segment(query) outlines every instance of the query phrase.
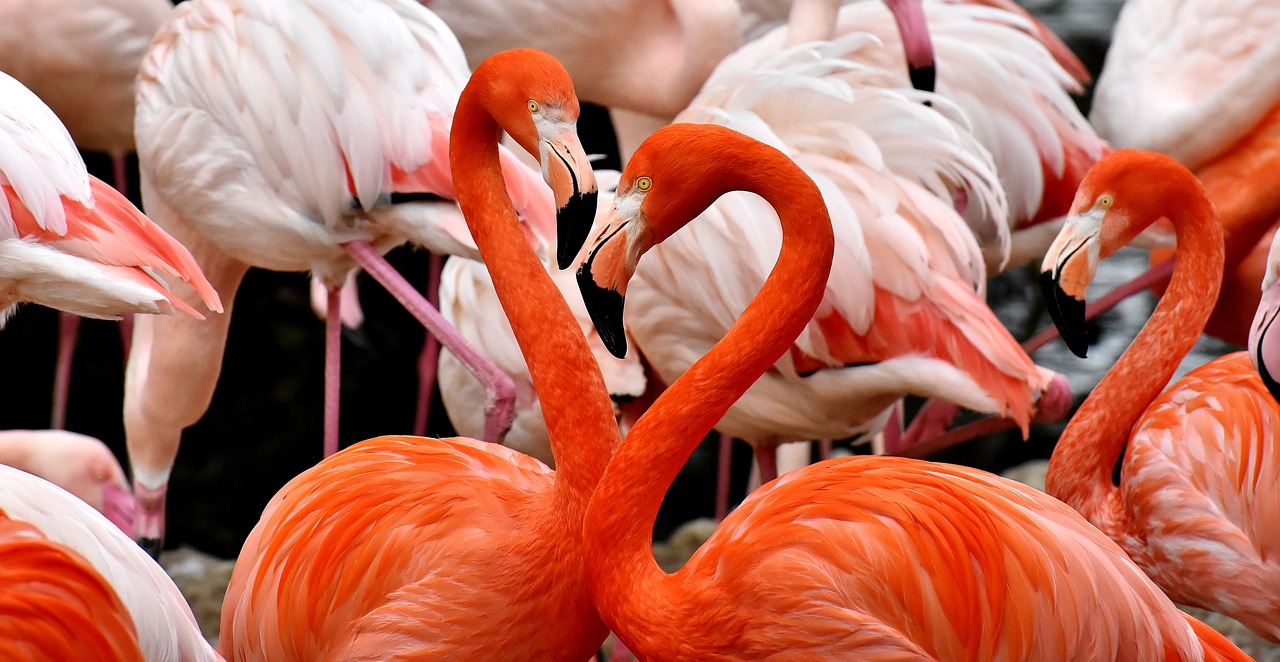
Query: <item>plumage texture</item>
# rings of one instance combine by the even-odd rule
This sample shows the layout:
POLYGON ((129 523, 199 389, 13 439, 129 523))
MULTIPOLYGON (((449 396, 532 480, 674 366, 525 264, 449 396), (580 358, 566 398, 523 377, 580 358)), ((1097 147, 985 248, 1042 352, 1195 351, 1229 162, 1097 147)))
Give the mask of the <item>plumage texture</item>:
POLYGON ((31 524, 51 541, 73 549, 109 583, 129 612, 137 629, 139 646, 146 660, 212 661, 221 659, 203 638, 190 609, 182 595, 163 569, 134 542, 87 504, 43 479, 10 467, 0 466, 0 508, 12 519, 31 524))
POLYGON ((616 450, 589 504, 583 530, 587 575, 600 615, 630 648, 645 660, 797 660, 820 659, 899 660, 1218 659, 1204 648, 1224 650, 1228 659, 1247 659, 1212 631, 1203 646, 1189 621, 1117 547, 1067 506, 1033 489, 973 469, 888 457, 858 457, 824 462, 792 472, 754 492, 679 571, 667 575, 654 563, 651 528, 670 482, 716 420, 787 349, 821 304, 836 242, 819 187, 786 154, 719 126, 675 124, 652 135, 626 166, 610 223, 628 225, 629 238, 602 240, 586 269, 597 287, 627 273, 648 247, 694 221, 703 206, 730 190, 749 190, 775 208, 785 238, 770 276, 723 340, 660 396, 616 450), (635 254, 620 266, 615 241, 626 241, 635 254))
MULTIPOLYGON (((787 357, 783 358, 730 409, 716 429, 754 443, 848 437, 881 429, 889 406, 907 393, 942 397, 974 410, 1011 416, 1023 426, 1030 420, 1036 395, 1050 383, 1051 374, 1036 367, 981 300, 986 275, 978 246, 957 213, 937 196, 950 196, 951 186, 966 186, 972 204, 1003 214, 1004 200, 990 162, 946 99, 896 88, 892 75, 856 62, 862 50, 883 48, 868 35, 850 35, 825 45, 802 45, 768 55, 756 66, 723 69, 679 119, 723 124, 783 149, 818 183, 836 226, 836 259, 822 305, 787 357)), ((781 236, 768 206, 753 196, 733 192, 720 199, 695 222, 653 250, 627 291, 635 313, 627 317, 627 329, 658 375, 669 384, 722 337, 772 269, 781 236), (689 286, 690 274, 709 273, 695 289, 689 286)))
MULTIPOLYGON (((1196 341, 1218 295, 1224 255, 1222 231, 1208 197, 1191 172, 1166 155, 1122 149, 1101 160, 1086 177, 1066 227, 1045 258, 1046 267, 1067 275, 1088 259, 1091 264, 1074 283, 1066 276, 1054 276, 1069 295, 1081 298, 1099 259, 1107 257, 1158 219, 1171 221, 1180 251, 1168 289, 1138 336, 1085 400, 1060 437, 1046 473, 1046 491, 1080 511, 1095 526, 1114 539, 1174 600, 1223 612, 1273 640, 1280 640, 1280 527, 1280 454, 1275 451, 1280 409, 1244 353, 1231 354, 1198 368, 1165 390, 1177 366, 1196 341), (1117 461, 1121 462, 1119 487, 1112 480, 1117 461)), ((1070 330, 1071 321, 1054 320, 1070 330)))
MULTIPOLYGON (((555 467, 537 395, 526 364, 507 319, 501 308, 487 270, 482 263, 461 259, 449 259, 443 270, 440 289, 440 309, 446 320, 513 378, 517 389, 516 416, 502 443, 555 467)), ((637 353, 622 359, 614 358, 600 341, 583 304, 572 271, 561 271, 547 264, 549 274, 572 310, 599 366, 611 397, 624 402, 642 396, 646 386, 645 370, 637 353)), ((483 411, 474 405, 484 397, 480 383, 447 349, 440 353, 438 373, 441 399, 455 430, 463 435, 478 438, 484 429, 483 411)), ((598 171, 601 190, 598 207, 605 210, 612 201, 612 186, 616 184, 616 172, 598 171)))
MULTIPOLYGON (((957 106, 966 119, 966 127, 990 154, 1009 203, 1007 215, 994 214, 979 204, 965 210, 965 216, 987 256, 989 269, 996 270, 1025 261, 1031 253, 1042 254, 1047 245, 1031 246, 1011 232, 1065 215, 1081 178, 1106 147, 1069 97, 1082 91, 1082 82, 1057 61, 1051 47, 1061 42, 1041 43, 1038 23, 1024 13, 975 3, 931 1, 923 3, 938 66, 937 93, 957 106)), ((882 1, 863 0, 842 6, 835 27, 835 36, 864 32, 874 35, 885 47, 862 49, 849 56, 891 74, 894 86, 910 87, 902 41, 891 14, 882 1)), ((755 40, 726 60, 721 68, 731 68, 782 47, 788 28, 783 25, 755 40)), ((925 173, 928 164, 903 159, 899 165, 925 173)))
POLYGON ((206 307, 221 310, 218 295, 208 283, 190 253, 108 185, 89 175, 68 133, 49 107, 13 78, 0 73, 0 190, 0 304, 0 321, 11 313, 13 304, 29 301, 84 316, 113 319, 130 312, 161 313, 180 311, 199 316, 194 309, 169 289, 178 281, 190 284, 206 307))
POLYGON ((48 540, 33 526, 7 518, 0 513, 0 602, 0 655, 6 659, 36 662, 58 662, 75 659, 108 662, 143 661, 134 625, 128 612, 108 583, 80 556, 71 549, 48 540))
MULTIPOLYGON (((511 449, 464 438, 383 437, 362 442, 329 457, 290 482, 274 498, 242 549, 223 606, 221 644, 233 660, 387 659, 395 655, 457 660, 588 658, 608 634, 592 608, 582 576, 580 521, 588 498, 619 435, 602 378, 570 310, 521 231, 502 179, 497 143, 500 127, 524 145, 538 146, 538 130, 528 100, 575 140, 565 148, 582 152, 574 132, 578 108, 567 73, 546 53, 525 49, 497 54, 478 67, 460 98, 451 136, 450 160, 460 202, 532 373, 558 466, 554 473, 540 462, 511 449)), ((596 189, 591 170, 565 168, 585 193, 596 189)))
POLYGON ((155 33, 173 7, 169 0, 0 0, 0 69, 23 83, 55 111, 80 148, 120 156, 133 151, 134 83, 140 62, 155 33))

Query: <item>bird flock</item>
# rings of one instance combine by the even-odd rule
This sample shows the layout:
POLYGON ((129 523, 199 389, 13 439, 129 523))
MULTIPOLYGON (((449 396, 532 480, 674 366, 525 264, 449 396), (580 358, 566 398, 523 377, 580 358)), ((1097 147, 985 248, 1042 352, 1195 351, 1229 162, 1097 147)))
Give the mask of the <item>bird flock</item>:
POLYGON ((52 428, 64 428, 77 316, 122 320, 127 472, 101 441, 60 429, 0 431, 0 658, 19 660, 1135 660, 1250 660, 1249 654, 1178 606, 1215 610, 1280 644, 1280 312, 1280 198, 1271 182, 1280 130, 1280 6, 1256 0, 1127 0, 1098 82, 1062 41, 1012 0, 423 0, 0 0, 0 325, 27 302, 62 310, 52 428), (250 268, 309 274, 325 333, 322 459, 281 486, 240 548, 212 646, 177 587, 156 561, 166 539, 167 495, 184 430, 205 417, 219 380, 235 298, 250 268), (342 339, 367 323, 356 284, 370 275, 430 331, 421 355, 416 425, 341 447, 339 429, 342 339), (668 573, 654 560, 653 526, 676 475, 713 430, 722 436, 717 528, 680 569, 668 573), (1074 412, 1068 377, 1035 364, 1028 352, 1053 337, 1084 358, 1100 311, 1147 288, 1160 300, 1133 342, 1074 412), (921 458, 984 433, 1064 423, 1041 491, 975 468, 921 458), (1013 268, 1035 271, 1054 330, 1021 345, 986 303, 988 278, 1013 268), (608 108, 623 169, 597 169, 577 135, 583 102, 608 108), (1150 270, 1096 302, 1090 287, 1102 260, 1130 244, 1150 250, 1150 270), (729 440, 751 444, 758 479, 745 500, 728 510, 729 440), (403 244, 431 252, 426 292, 409 283, 384 256, 403 244), (1205 332, 1240 347, 1173 380, 1178 365, 1205 332), (459 437, 423 437, 435 389, 459 437), (78 149, 110 155, 114 182, 91 176, 78 149), (823 441, 817 463, 778 454, 784 443, 823 441), (125 155, 137 151, 140 205, 130 201, 125 155), (870 454, 827 458, 833 441, 870 454), (1088 119, 1072 98, 1094 86, 1088 119), (984 418, 956 426, 960 409, 984 418))

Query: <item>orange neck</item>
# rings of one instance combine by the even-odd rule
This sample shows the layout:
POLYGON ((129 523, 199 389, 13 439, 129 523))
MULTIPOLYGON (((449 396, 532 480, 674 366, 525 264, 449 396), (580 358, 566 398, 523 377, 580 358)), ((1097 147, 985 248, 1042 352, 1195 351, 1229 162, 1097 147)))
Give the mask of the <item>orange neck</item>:
POLYGON ((1118 490, 1112 479, 1114 468, 1131 435, 1134 424, 1167 384, 1177 367, 1199 337, 1218 297, 1224 261, 1223 233, 1217 218, 1207 199, 1200 198, 1193 207, 1168 215, 1173 224, 1178 248, 1170 283, 1153 313, 1130 346, 1080 407, 1059 439, 1046 475, 1046 491, 1080 511, 1090 522, 1114 538, 1128 528, 1118 490))
POLYGON ((640 651, 646 638, 663 636, 663 625, 679 613, 678 587, 658 568, 652 554, 652 529, 667 488, 698 444, 746 389, 785 353, 816 311, 828 279, 833 252, 833 232, 819 189, 800 169, 778 151, 752 145, 723 151, 734 155, 732 161, 721 164, 720 176, 703 181, 713 190, 709 200, 734 189, 758 193, 777 210, 784 237, 777 263, 756 297, 721 341, 662 393, 650 410, 636 422, 610 463, 589 506, 584 525, 584 551, 590 587, 602 617, 640 651), (740 167, 742 172, 725 172, 740 167))
POLYGON ((458 202, 493 281, 499 299, 526 360, 541 405, 557 467, 555 495, 556 507, 575 528, 620 436, 604 381, 575 317, 526 240, 501 174, 498 146, 500 128, 483 101, 482 87, 491 83, 482 76, 473 76, 460 97, 451 133, 450 160, 458 202))

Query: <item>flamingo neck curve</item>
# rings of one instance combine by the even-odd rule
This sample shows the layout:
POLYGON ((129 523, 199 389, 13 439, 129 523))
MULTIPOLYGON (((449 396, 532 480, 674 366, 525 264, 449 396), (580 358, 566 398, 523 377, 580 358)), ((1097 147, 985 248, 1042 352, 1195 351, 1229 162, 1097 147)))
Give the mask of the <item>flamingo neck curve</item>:
POLYGON ((1224 262, 1223 231, 1207 198, 1196 198, 1195 207, 1165 214, 1173 223, 1178 249, 1169 285, 1152 314, 1129 347, 1085 400, 1062 434, 1051 457, 1046 478, 1046 492, 1072 506, 1090 522, 1115 540, 1127 533, 1129 524, 1119 488, 1112 482, 1115 467, 1131 436, 1135 424, 1162 390, 1199 337, 1217 301, 1224 262))
POLYGON ((500 126, 485 104, 482 90, 493 83, 480 73, 472 77, 459 99, 450 138, 450 164, 458 201, 530 371, 534 388, 538 395, 557 467, 552 505, 573 530, 568 536, 576 537, 582 514, 620 436, 604 380, 577 322, 562 295, 527 242, 502 176, 498 148, 500 126))
POLYGON ((815 184, 781 152, 757 144, 725 146, 723 153, 732 154, 732 162, 751 164, 752 170, 688 184, 713 189, 711 199, 734 189, 757 193, 775 208, 781 222, 783 238, 778 260, 761 289, 726 335, 668 388, 630 430, 622 445, 617 449, 589 505, 583 529, 583 544, 589 584, 600 615, 637 651, 644 651, 644 641, 664 641, 680 618, 683 586, 677 575, 666 575, 656 564, 652 551, 652 530, 660 506, 671 483, 692 452, 733 403, 784 354, 816 312, 829 276, 833 252, 833 233, 826 206, 815 184))

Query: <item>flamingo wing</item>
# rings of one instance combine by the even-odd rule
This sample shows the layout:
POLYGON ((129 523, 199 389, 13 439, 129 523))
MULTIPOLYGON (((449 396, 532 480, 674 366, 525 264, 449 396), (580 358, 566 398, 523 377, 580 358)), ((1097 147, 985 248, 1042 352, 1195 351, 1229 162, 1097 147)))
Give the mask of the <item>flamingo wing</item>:
MULTIPOLYGON (((265 508, 263 516, 246 541, 228 589, 221 627, 221 644, 234 658, 252 654, 264 659, 316 659, 353 654, 356 640, 385 621, 387 604, 401 591, 425 590, 433 582, 451 584, 450 598, 421 605, 410 619, 427 628, 449 628, 452 621, 425 613, 432 609, 448 611, 468 601, 467 592, 490 581, 458 581, 459 572, 500 572, 490 540, 511 538, 519 509, 529 503, 529 495, 550 490, 554 475, 544 464, 508 448, 464 438, 442 440, 410 437, 382 437, 361 442, 325 460, 286 484, 265 508)), ((474 596, 483 605, 485 595, 474 596)))
MULTIPOLYGON (((699 594, 740 607, 745 617, 761 625, 729 633, 755 646, 761 658, 787 650, 834 659, 843 654, 889 651, 883 659, 1112 659, 1117 660, 1200 659, 1202 648, 1185 618, 1120 549, 1066 505, 1030 488, 977 470, 945 464, 863 457, 823 462, 788 474, 749 496, 675 576, 691 584, 715 580, 718 590, 699 594), (762 587, 786 587, 787 596, 762 587)), ((695 622, 716 616, 697 600, 686 617, 695 622)))
POLYGON ((1090 116, 1098 132, 1117 146, 1140 148, 1169 154, 1193 170, 1233 144, 1238 137, 1258 123, 1280 97, 1280 68, 1273 66, 1280 56, 1280 5, 1254 0, 1228 0, 1217 2, 1143 0, 1125 3, 1119 14, 1104 68, 1096 87, 1090 116))
POLYGON ((138 630, 138 639, 146 659, 185 660, 221 660, 205 640, 185 599, 164 570, 135 543, 102 515, 78 498, 42 479, 22 471, 0 465, 0 507, 10 518, 34 525, 50 540, 75 550, 112 586, 129 611, 138 630))
POLYGON ((0 604, 0 653, 5 659, 49 661, 78 659, 110 662, 143 661, 133 620, 114 590, 92 566, 73 550, 49 540, 30 524, 10 519, 0 514, 0 604))
POLYGON ((1280 582, 1280 456, 1275 443, 1280 426, 1280 410, 1244 352, 1236 352, 1194 369, 1161 394, 1135 425, 1135 431, 1127 449, 1121 475, 1123 501, 1131 511, 1129 518, 1139 530, 1128 532, 1138 561, 1176 601, 1228 612, 1259 632, 1280 633, 1280 607, 1275 598, 1280 582))

